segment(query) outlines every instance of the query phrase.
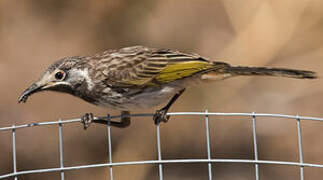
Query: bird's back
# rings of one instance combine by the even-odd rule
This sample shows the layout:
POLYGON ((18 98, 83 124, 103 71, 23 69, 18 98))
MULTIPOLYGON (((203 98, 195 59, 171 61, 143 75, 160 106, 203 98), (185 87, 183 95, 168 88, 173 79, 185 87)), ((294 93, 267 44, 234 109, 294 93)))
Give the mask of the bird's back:
POLYGON ((100 54, 97 54, 91 58, 96 61, 96 75, 97 77, 101 76, 107 79, 108 83, 115 86, 157 86, 172 82, 189 77, 202 72, 213 70, 216 68, 221 68, 229 64, 219 62, 215 63, 208 60, 207 59, 195 54, 188 54, 177 51, 174 51, 166 49, 149 48, 141 46, 132 46, 134 47, 129 47, 118 50, 112 50, 106 51, 100 54))

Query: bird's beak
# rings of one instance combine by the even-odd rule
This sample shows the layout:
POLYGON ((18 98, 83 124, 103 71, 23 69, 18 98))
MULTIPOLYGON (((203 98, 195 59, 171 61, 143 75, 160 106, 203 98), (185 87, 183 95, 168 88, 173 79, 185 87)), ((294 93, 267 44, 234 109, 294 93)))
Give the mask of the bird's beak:
POLYGON ((45 85, 39 82, 35 82, 37 83, 33 83, 30 87, 25 90, 19 98, 18 101, 18 103, 25 103, 27 100, 29 96, 37 92, 41 92, 40 91, 48 89, 54 86, 55 86, 56 83, 54 82, 50 82, 45 84, 45 85))

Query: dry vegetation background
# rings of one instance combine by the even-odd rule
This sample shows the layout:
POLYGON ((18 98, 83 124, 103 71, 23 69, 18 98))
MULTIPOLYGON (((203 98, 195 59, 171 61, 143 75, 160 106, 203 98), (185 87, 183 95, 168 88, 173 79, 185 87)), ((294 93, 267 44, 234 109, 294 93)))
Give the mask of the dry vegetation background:
MULTIPOLYGON (((28 0, 24 1, 12 0, 1 0, 0 8, 0 127, 33 122, 55 121, 60 117, 64 119, 80 117, 84 112, 92 112, 98 115, 119 114, 115 111, 96 107, 71 96, 49 92, 33 96, 27 104, 17 105, 17 98, 23 90, 39 77, 46 67, 56 60, 66 56, 81 55, 88 55, 111 48, 117 48, 139 44, 148 46, 170 48, 196 53, 236 65, 246 65, 273 66, 306 69, 321 72, 323 67, 323 0, 245 0, 241 1, 229 0, 143 0, 139 1, 129 0, 90 1, 80 0, 28 0)), ((241 77, 189 89, 172 108, 171 111, 204 111, 206 108, 214 112, 256 112, 296 114, 322 117, 322 102, 323 86, 322 79, 314 80, 299 80, 280 78, 256 77, 241 77)), ((204 122, 197 117, 173 117, 169 123, 163 124, 161 129, 162 137, 163 158, 206 158, 204 122)), ((58 129, 54 127, 38 127, 17 130, 17 148, 18 170, 57 167, 59 163, 58 152, 58 129)), ((64 148, 65 166, 107 162, 107 150, 106 127, 94 124, 85 132, 78 123, 64 126, 64 148)), ((211 121, 212 151, 212 158, 253 158, 251 125, 249 119, 217 118, 211 121)), ((131 128, 123 129, 113 129, 113 161, 147 160, 156 159, 155 129, 151 118, 134 118, 131 128)), ((292 120, 268 119, 260 118, 257 124, 260 159, 298 161, 296 122, 292 120)), ((303 122, 304 161, 323 164, 323 124, 318 122, 303 122)), ((207 164, 182 165, 165 165, 164 171, 166 180, 185 179, 207 179, 207 164)), ((252 179, 254 175, 253 165, 244 164, 214 164, 214 175, 217 180, 252 179)), ((157 179, 157 167, 149 165, 141 166, 118 167, 114 169, 116 179, 157 179)), ((299 178, 298 168, 283 166, 268 166, 260 165, 261 180, 279 179, 292 180, 299 178)), ((0 174, 12 172, 11 144, 10 132, 0 132, 0 174)), ((66 179, 108 179, 108 167, 66 172, 66 179)), ((309 180, 322 179, 323 170, 318 168, 305 168, 305 178, 309 180)), ((24 175, 19 179, 59 179, 59 173, 24 175)), ((141 112, 152 112, 156 109, 146 109, 141 112)))

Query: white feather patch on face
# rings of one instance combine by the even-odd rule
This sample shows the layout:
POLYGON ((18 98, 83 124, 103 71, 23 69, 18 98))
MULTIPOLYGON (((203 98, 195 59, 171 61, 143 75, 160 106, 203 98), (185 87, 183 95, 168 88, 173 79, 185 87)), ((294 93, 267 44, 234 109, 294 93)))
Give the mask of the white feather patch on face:
POLYGON ((95 85, 92 81, 89 75, 89 72, 87 68, 85 69, 81 69, 71 70, 70 73, 73 74, 74 77, 82 77, 83 80, 83 77, 86 82, 88 87, 89 92, 90 91, 94 88, 95 85))

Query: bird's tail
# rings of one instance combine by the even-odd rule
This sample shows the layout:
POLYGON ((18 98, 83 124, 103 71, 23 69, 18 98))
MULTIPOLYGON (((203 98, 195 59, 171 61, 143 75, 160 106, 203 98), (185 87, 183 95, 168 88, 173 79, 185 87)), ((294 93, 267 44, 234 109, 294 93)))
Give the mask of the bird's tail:
POLYGON ((311 71, 299 70, 283 68, 278 68, 256 67, 234 66, 232 66, 223 62, 218 62, 214 61, 216 62, 212 62, 214 66, 211 71, 209 71, 201 76, 202 80, 221 80, 237 76, 269 76, 284 77, 302 79, 313 79, 317 78, 317 74, 315 72, 311 71))
POLYGON ((226 68, 226 72, 232 75, 233 76, 237 75, 254 76, 271 76, 284 77, 302 79, 313 79, 317 78, 317 74, 316 73, 311 71, 300 70, 281 68, 276 68, 256 67, 248 67, 234 66, 230 66, 226 68))

